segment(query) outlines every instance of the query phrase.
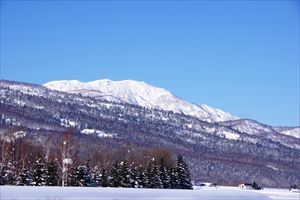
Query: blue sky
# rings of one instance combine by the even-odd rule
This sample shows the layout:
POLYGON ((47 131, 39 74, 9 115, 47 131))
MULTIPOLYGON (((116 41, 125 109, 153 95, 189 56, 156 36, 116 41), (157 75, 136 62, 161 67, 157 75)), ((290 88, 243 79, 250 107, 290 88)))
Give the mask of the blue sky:
POLYGON ((176 95, 193 103, 209 105, 231 113, 242 118, 251 118, 272 125, 299 125, 299 33, 299 1, 183 1, 126 1, 62 1, 1 1, 1 79, 5 79, 35 83, 44 83, 51 80, 74 79, 85 81, 107 78, 114 80, 133 79, 168 89, 176 95))

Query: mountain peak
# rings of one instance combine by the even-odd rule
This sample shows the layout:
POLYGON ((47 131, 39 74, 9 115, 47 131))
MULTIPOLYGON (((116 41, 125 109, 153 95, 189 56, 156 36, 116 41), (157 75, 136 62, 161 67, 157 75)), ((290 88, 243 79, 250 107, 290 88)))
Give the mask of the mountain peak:
POLYGON ((52 81, 44 84, 44 86, 50 89, 71 93, 80 94, 84 96, 94 97, 94 98, 117 102, 123 102, 141 106, 149 109, 153 108, 180 113, 196 117, 204 121, 213 122, 232 120, 238 119, 238 118, 230 115, 230 114, 218 109, 212 108, 206 105, 196 105, 183 100, 177 97, 167 90, 147 84, 148 83, 130 80, 113 81, 109 79, 102 79, 89 82, 81 82, 77 80, 72 80, 52 81))

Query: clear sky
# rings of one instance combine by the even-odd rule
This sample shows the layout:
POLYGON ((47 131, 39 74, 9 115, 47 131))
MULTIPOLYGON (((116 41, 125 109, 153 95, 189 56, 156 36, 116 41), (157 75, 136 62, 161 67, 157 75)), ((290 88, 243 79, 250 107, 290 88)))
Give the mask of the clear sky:
POLYGON ((75 79, 83 81, 89 81, 106 78, 116 80, 133 79, 168 89, 177 96, 194 103, 210 105, 242 118, 251 118, 272 125, 299 125, 299 86, 299 1, 162 1, 112 1, 1 1, 1 79, 38 83, 44 83, 48 81, 75 79))

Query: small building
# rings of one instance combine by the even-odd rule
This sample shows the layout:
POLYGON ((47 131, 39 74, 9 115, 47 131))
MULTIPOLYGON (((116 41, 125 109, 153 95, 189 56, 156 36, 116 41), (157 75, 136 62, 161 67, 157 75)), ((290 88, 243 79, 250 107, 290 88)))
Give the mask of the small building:
POLYGON ((244 184, 240 184, 239 187, 242 189, 252 189, 253 188, 251 183, 242 183, 244 184))
POLYGON ((203 182, 199 184, 199 186, 210 187, 215 187, 219 186, 215 183, 203 182))

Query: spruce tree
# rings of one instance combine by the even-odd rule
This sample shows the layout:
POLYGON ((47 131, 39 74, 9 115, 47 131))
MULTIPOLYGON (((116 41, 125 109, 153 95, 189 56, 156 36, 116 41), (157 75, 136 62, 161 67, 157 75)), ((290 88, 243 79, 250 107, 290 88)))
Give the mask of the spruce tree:
POLYGON ((177 165, 172 166, 169 170, 170 178, 170 184, 172 189, 179 189, 180 187, 178 174, 177 169, 177 165))
POLYGON ((35 163, 33 167, 33 180, 32 184, 36 186, 45 186, 46 184, 46 172, 45 163, 42 159, 38 159, 35 163))
POLYGON ((160 177, 162 184, 163 188, 171 188, 171 184, 170 181, 171 181, 170 177, 169 168, 166 166, 165 161, 162 157, 160 164, 160 177))
POLYGON ((92 177, 91 166, 90 161, 87 161, 87 163, 85 167, 84 175, 83 180, 84 178, 84 186, 90 187, 94 185, 92 177))
POLYGON ((101 187, 108 187, 110 185, 109 182, 109 175, 106 169, 103 169, 101 173, 101 187))
POLYGON ((101 170, 97 167, 99 166, 95 166, 92 171, 91 175, 93 180, 93 186, 98 187, 102 186, 101 185, 102 180, 101 179, 101 175, 102 177, 101 170))
POLYGON ((47 168, 46 183, 47 186, 57 186, 58 184, 58 166, 52 161, 48 164, 47 168))
POLYGON ((32 175, 28 167, 27 166, 23 168, 20 172, 17 178, 17 185, 26 186, 28 186, 32 184, 32 175))
POLYGON ((157 162, 154 162, 153 175, 153 181, 155 185, 155 188, 163 188, 163 187, 160 177, 161 177, 161 173, 159 169, 159 166, 157 162))
POLYGON ((141 166, 137 169, 137 187, 142 188, 146 188, 147 186, 147 180, 144 168, 141 166))
POLYGON ((118 161, 116 161, 111 170, 111 180, 110 182, 112 187, 121 187, 122 177, 121 173, 121 169, 118 161))
POLYGON ((183 159, 184 158, 180 155, 179 154, 177 161, 177 163, 176 170, 178 174, 179 186, 180 189, 192 189, 192 185, 191 180, 190 173, 187 165, 183 159))
POLYGON ((5 180, 7 185, 15 185, 16 183, 17 176, 16 174, 16 170, 13 164, 12 163, 8 163, 8 164, 5 169, 5 176, 4 174, 5 180))
POLYGON ((80 173, 78 167, 73 167, 72 170, 72 172, 70 176, 69 177, 70 183, 67 185, 76 186, 80 186, 80 173))
POLYGON ((253 189, 257 189, 258 188, 258 184, 254 181, 253 180, 252 187, 253 189))
POLYGON ((128 165, 126 161, 122 161, 120 164, 120 173, 121 179, 120 186, 123 187, 127 188, 131 187, 131 177, 132 179, 128 165))
POLYGON ((152 188, 154 187, 153 180, 153 167, 154 169, 153 162, 151 161, 149 161, 147 167, 145 171, 146 188, 152 188))
POLYGON ((146 171, 146 177, 147 187, 150 188, 162 188, 162 183, 160 179, 160 173, 158 165, 154 160, 151 160, 148 164, 146 171))
POLYGON ((87 187, 91 186, 91 175, 87 167, 85 166, 79 166, 75 168, 74 169, 71 178, 71 185, 74 186, 83 186, 87 187))
POLYGON ((139 188, 139 184, 138 179, 139 181, 139 176, 138 167, 137 167, 132 164, 129 168, 130 170, 130 187, 133 188, 139 188))
POLYGON ((4 172, 3 166, 0 170, 0 185, 5 185, 4 172))

